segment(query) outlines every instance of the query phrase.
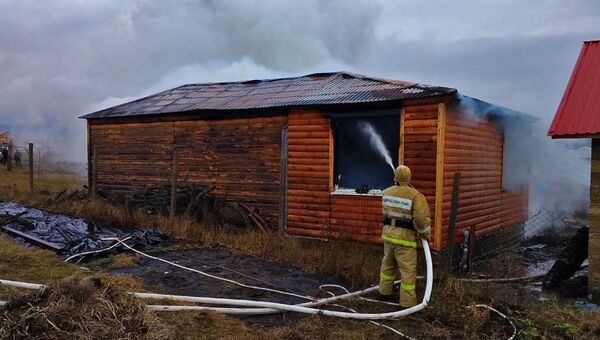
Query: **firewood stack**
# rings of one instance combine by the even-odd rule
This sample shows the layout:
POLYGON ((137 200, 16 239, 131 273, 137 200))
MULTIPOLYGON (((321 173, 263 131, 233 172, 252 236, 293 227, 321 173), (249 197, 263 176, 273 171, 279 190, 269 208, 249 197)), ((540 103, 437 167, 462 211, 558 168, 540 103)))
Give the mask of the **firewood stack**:
MULTIPOLYGON (((190 217, 201 223, 228 227, 239 230, 258 228, 264 232, 268 230, 267 225, 256 209, 251 208, 243 204, 227 201, 222 197, 213 195, 214 187, 204 187, 194 184, 186 184, 177 186, 176 195, 176 214, 190 217)), ((125 200, 126 206, 132 210, 140 209, 150 214, 168 214, 171 197, 171 188, 169 184, 161 186, 149 186, 145 187, 125 200)))
MULTIPOLYGON (((203 224, 230 228, 234 230, 243 230, 257 228, 265 232, 269 231, 267 224, 256 209, 243 204, 227 201, 222 197, 213 195, 214 187, 205 187, 195 184, 182 184, 177 187, 176 194, 176 214, 188 216, 203 224)), ((109 194, 102 191, 97 192, 97 198, 113 204, 124 205, 130 210, 142 210, 149 214, 169 214, 171 195, 171 186, 166 184, 155 186, 147 186, 131 195, 109 194)), ((65 189, 59 192, 54 196, 47 200, 47 205, 57 204, 75 200, 83 200, 90 197, 90 191, 86 186, 81 190, 75 190, 69 191, 65 189)))

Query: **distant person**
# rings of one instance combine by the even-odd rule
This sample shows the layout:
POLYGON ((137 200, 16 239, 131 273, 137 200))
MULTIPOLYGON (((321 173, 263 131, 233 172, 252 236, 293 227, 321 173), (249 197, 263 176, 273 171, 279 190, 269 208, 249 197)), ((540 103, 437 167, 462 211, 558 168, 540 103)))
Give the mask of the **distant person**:
POLYGON ((381 266, 379 291, 381 300, 390 301, 392 294, 396 270, 400 271, 401 280, 400 289, 400 306, 406 308, 416 305, 416 298, 415 289, 417 265, 417 234, 423 239, 428 240, 430 235, 430 211, 426 200, 422 193, 410 186, 411 171, 408 167, 401 165, 395 170, 394 177, 395 185, 384 190, 382 200, 384 223, 382 238, 384 242, 384 255, 381 266))
POLYGON ((17 149, 14 154, 13 159, 14 157, 15 164, 17 168, 22 168, 21 158, 22 156, 21 152, 17 149))
POLYGON ((1 152, 1 156, 0 161, 2 164, 2 165, 6 165, 8 155, 8 151, 7 148, 3 148, 1 152))

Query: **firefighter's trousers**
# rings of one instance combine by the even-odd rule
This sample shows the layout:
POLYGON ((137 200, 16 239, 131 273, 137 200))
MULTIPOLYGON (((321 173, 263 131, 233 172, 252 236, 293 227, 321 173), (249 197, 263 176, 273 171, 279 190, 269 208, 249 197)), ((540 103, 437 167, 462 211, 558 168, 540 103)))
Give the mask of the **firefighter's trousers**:
POLYGON ((397 270, 399 270, 401 282, 400 289, 400 305, 405 308, 411 307, 416 305, 416 295, 415 291, 417 264, 417 251, 415 247, 400 245, 384 241, 384 256, 382 262, 380 274, 380 282, 379 293, 383 295, 391 295, 397 270))

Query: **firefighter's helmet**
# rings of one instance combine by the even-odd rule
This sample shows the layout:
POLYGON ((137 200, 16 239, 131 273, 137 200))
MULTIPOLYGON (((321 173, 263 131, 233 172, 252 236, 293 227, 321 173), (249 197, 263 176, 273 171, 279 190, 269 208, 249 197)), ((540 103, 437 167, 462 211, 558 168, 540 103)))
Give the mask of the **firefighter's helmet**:
POLYGON ((410 181, 411 177, 411 173, 410 168, 404 165, 400 165, 395 169, 394 176, 394 181, 400 184, 408 184, 410 181))

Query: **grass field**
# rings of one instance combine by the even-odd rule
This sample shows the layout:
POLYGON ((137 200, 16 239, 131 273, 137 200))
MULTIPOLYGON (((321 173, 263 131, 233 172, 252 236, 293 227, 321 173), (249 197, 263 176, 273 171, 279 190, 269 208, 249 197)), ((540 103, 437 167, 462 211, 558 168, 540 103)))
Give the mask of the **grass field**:
MULTIPOLYGON (((36 179, 36 193, 28 193, 27 174, 20 171, 7 172, 0 170, 0 198, 53 211, 71 214, 122 228, 155 227, 165 231, 177 238, 197 241, 204 245, 219 244, 237 252, 250 254, 269 260, 283 260, 298 264, 308 272, 343 275, 357 287, 377 283, 381 253, 379 249, 361 244, 337 241, 323 242, 286 238, 275 233, 267 235, 258 232, 230 233, 198 224, 184 218, 177 218, 173 224, 164 216, 149 216, 140 212, 131 213, 122 207, 112 205, 102 201, 89 199, 52 205, 47 200, 66 187, 80 188, 84 180, 74 175, 51 175, 36 179)), ((600 338, 600 311, 587 311, 570 307, 567 302, 551 299, 539 302, 533 293, 521 285, 468 284, 445 277, 436 281, 431 302, 426 311, 398 320, 384 322, 415 338, 450 338, 485 339, 506 338, 507 326, 505 322, 486 311, 471 307, 478 303, 488 304, 507 314, 519 329, 518 339, 559 338, 600 338)), ((315 316, 309 317, 290 327, 266 330, 254 325, 248 325, 236 319, 211 313, 161 314, 163 322, 177 326, 179 338, 269 338, 280 339, 346 338, 355 339, 394 338, 393 333, 364 321, 353 321, 315 316)), ((80 268, 64 264, 50 252, 19 246, 4 237, 0 237, 0 277, 46 283, 80 272, 80 268)), ((349 306, 364 312, 381 310, 381 306, 350 300, 349 306)), ((115 267, 136 264, 130 257, 122 256, 115 259, 115 267)), ((125 287, 144 289, 143 285, 134 279, 121 283, 125 287)), ((0 290, 0 298, 23 294, 19 290, 0 290)))

